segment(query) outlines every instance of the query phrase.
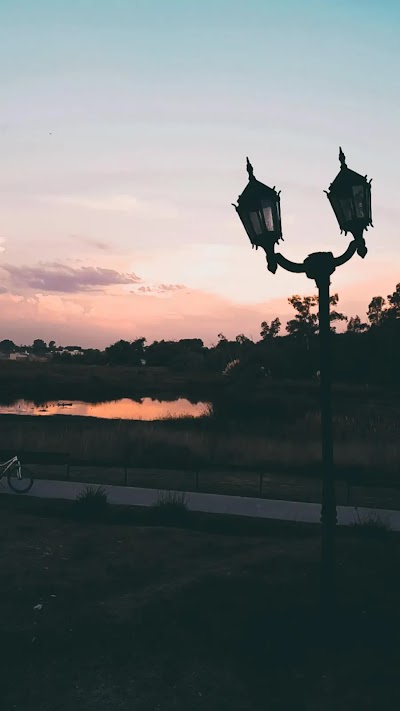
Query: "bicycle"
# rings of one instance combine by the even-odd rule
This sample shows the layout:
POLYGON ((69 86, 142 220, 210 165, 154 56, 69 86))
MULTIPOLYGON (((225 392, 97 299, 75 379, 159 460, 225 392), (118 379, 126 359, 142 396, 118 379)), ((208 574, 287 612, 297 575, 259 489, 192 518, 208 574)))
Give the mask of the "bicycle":
POLYGON ((17 456, 15 456, 4 462, 0 462, 0 479, 4 477, 7 473, 7 481, 8 485, 13 492, 20 494, 26 493, 33 487, 34 480, 26 466, 23 467, 17 456))

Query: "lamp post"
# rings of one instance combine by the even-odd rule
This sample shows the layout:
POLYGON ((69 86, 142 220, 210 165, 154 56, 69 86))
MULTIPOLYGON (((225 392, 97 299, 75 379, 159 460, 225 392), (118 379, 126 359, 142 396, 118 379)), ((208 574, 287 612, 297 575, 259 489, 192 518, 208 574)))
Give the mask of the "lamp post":
POLYGON ((347 167, 344 154, 340 148, 339 157, 341 166, 338 174, 326 192, 342 232, 351 233, 353 237, 344 253, 336 259, 331 252, 319 252, 311 254, 301 263, 292 262, 279 253, 275 252, 275 246, 282 238, 280 203, 280 193, 255 179, 252 165, 247 158, 248 184, 234 206, 241 220, 253 247, 265 249, 269 272, 275 273, 278 266, 294 273, 305 273, 307 277, 314 280, 318 288, 319 308, 320 370, 320 395, 322 462, 322 500, 321 513, 322 535, 321 570, 321 604, 327 615, 335 609, 335 568, 334 541, 337 518, 334 478, 331 395, 332 373, 330 313, 330 279, 336 268, 344 264, 357 252, 363 259, 367 253, 363 232, 372 226, 371 201, 371 181, 347 167))

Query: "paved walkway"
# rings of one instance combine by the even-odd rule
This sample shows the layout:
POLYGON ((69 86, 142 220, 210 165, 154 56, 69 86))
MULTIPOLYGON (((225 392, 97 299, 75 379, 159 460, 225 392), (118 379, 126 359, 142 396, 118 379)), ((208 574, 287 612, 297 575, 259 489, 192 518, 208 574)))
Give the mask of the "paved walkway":
MULTIPOLYGON (((320 504, 255 498, 190 492, 185 495, 189 510, 209 513, 234 515, 308 523, 320 523, 320 504)), ((120 505, 152 506, 163 492, 155 489, 129 487, 121 486, 106 486, 110 503, 120 505)), ((36 480, 28 496, 57 499, 74 499, 79 492, 87 486, 97 486, 93 484, 48 480, 36 480)), ((400 531, 400 511, 365 508, 358 507, 358 514, 362 520, 369 515, 374 514, 389 525, 393 531, 400 531)), ((338 506, 338 525, 350 525, 358 519, 354 507, 338 506)))

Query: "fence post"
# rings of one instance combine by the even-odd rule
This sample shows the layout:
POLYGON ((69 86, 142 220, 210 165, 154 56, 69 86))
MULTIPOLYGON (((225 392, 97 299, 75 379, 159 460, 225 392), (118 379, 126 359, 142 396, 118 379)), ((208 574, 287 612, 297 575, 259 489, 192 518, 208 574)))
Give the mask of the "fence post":
POLYGON ((347 505, 350 505, 351 503, 351 485, 349 479, 347 479, 347 500, 347 505))

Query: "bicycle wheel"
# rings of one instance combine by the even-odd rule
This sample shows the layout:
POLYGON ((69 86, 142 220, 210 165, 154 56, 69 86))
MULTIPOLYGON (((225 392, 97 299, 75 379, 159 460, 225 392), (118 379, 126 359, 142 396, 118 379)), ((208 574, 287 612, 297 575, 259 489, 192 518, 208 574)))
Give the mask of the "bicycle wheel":
POLYGON ((21 467, 21 479, 17 475, 17 468, 15 467, 11 473, 7 477, 7 481, 9 486, 12 491, 19 494, 23 494, 28 492, 32 488, 34 481, 28 468, 24 464, 21 467))

